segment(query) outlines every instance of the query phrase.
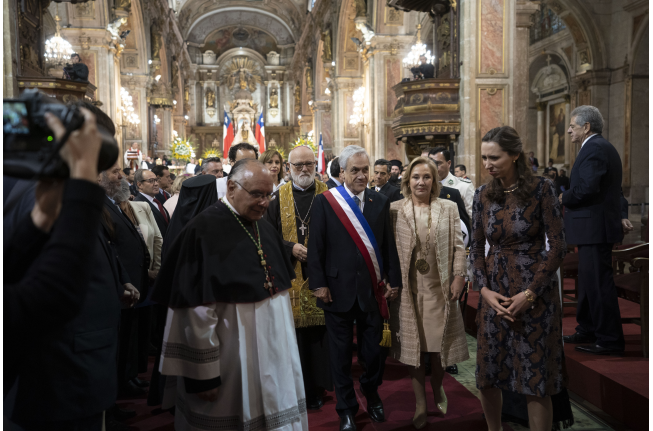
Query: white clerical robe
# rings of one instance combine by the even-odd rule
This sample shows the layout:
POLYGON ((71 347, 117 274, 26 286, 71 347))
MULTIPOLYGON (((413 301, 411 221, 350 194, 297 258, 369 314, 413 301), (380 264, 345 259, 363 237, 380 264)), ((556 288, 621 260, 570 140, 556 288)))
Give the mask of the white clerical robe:
POLYGON ((291 431, 308 430, 308 425, 303 380, 288 289, 268 299, 254 303, 216 303, 194 307, 168 310, 160 369, 162 375, 179 377, 167 379, 163 404, 164 409, 176 405, 175 429, 196 431, 213 430, 284 430, 291 431), (222 380, 218 390, 218 399, 214 402, 204 401, 194 394, 186 394, 183 377, 199 380, 215 379, 219 376, 222 380))

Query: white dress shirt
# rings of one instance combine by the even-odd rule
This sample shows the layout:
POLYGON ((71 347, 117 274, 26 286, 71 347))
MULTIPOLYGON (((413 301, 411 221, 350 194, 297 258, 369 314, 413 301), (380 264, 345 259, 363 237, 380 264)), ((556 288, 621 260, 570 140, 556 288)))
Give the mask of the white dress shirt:
POLYGON ((139 193, 142 195, 146 198, 147 198, 149 202, 156 206, 156 204, 154 202, 154 197, 148 195, 141 192, 139 193))
POLYGON ((361 211, 361 213, 364 209, 365 202, 364 200, 364 196, 365 190, 356 195, 351 191, 349 189, 345 184, 345 189, 350 196, 351 197, 357 196, 359 199, 360 200, 359 207, 361 211))
POLYGON ((227 188, 227 179, 229 179, 225 176, 226 177, 216 179, 216 184, 218 199, 222 198, 222 197, 226 196, 227 188))

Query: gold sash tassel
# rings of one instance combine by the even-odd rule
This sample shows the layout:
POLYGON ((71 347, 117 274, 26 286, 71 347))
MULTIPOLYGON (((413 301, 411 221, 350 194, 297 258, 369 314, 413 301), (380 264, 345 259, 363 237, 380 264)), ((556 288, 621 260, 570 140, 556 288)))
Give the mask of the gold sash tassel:
MULTIPOLYGON (((301 262, 297 261, 295 268, 296 277, 292 284, 290 291, 290 295, 295 327, 300 328, 304 327, 325 325, 324 311, 316 306, 316 300, 309 288, 308 279, 304 280, 302 275, 301 262)), ((292 182, 289 182, 279 188, 279 196, 280 212, 282 224, 282 231, 284 240, 296 243, 298 242, 292 182)), ((329 188, 322 182, 315 180, 316 188, 316 195, 325 192, 329 188)), ((305 246, 307 245, 308 239, 308 234, 305 239, 305 246)))

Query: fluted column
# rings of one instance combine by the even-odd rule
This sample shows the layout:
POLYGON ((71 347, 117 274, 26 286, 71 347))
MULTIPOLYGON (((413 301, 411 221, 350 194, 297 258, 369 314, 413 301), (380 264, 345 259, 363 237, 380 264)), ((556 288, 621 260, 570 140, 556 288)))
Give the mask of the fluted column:
MULTIPOLYGON (((569 169, 571 165, 571 138, 569 134, 565 132, 564 142, 565 154, 565 160, 564 162, 565 168, 569 169)), ((568 94, 565 98, 565 119, 567 127, 570 123, 570 116, 571 110, 570 106, 571 99, 568 94)))
POLYGON ((529 29, 533 25, 531 17, 539 8, 539 4, 530 1, 518 0, 516 3, 516 27, 514 45, 514 79, 513 83, 514 99, 514 127, 521 136, 526 136, 527 126, 527 118, 529 94, 529 62, 522 59, 528 59, 529 47, 529 29))

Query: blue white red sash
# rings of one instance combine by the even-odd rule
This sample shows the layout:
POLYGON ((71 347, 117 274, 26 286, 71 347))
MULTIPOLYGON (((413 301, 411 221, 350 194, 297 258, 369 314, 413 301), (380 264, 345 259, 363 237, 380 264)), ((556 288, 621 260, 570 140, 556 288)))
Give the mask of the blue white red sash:
POLYGON ((383 281, 383 260, 375 237, 368 223, 359 207, 354 200, 349 194, 343 185, 333 188, 323 193, 330 205, 356 245, 365 261, 372 280, 374 293, 380 308, 381 314, 384 319, 389 319, 387 304, 383 295, 385 285, 383 281))

